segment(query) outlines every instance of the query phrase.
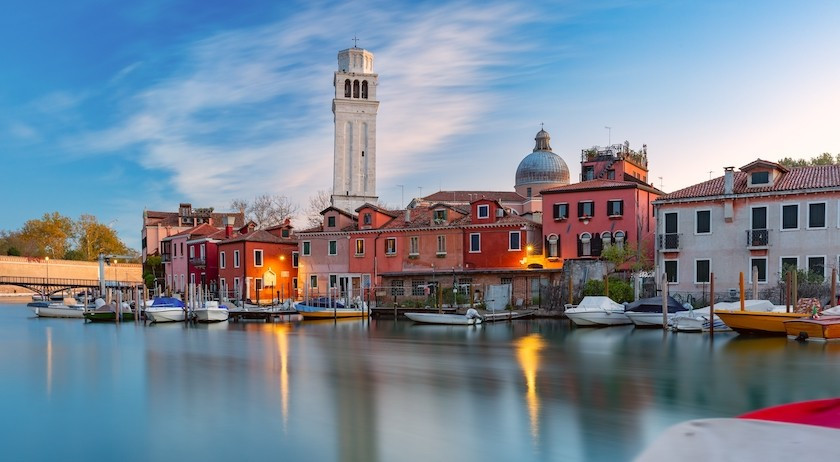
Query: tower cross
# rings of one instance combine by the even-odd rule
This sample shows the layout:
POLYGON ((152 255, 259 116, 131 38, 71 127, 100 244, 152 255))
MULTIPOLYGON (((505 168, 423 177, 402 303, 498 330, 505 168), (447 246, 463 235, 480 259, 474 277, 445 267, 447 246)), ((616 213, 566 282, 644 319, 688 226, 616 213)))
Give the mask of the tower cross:
POLYGON ((359 39, 354 35, 353 42, 354 40, 354 48, 357 48, 357 44, 359 39))

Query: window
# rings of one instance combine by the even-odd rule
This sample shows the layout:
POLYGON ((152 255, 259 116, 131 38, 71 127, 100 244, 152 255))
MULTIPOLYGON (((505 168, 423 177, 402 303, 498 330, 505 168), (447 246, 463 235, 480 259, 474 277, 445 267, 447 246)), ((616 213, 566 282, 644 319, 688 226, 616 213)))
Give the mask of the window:
POLYGON ((751 185, 764 185, 770 183, 770 179, 769 172, 764 171, 762 172, 754 172, 750 175, 751 185))
POLYGON ((614 236, 615 244, 618 248, 623 248, 623 247, 625 240, 625 232, 621 231, 616 231, 614 236))
POLYGON ((488 218, 489 218, 489 209, 490 209, 489 205, 483 204, 485 205, 478 205, 477 210, 477 215, 479 219, 488 218))
POLYGON ((591 241, 592 237, 590 233, 582 233, 579 237, 579 249, 578 256, 591 256, 591 241))
POLYGON ((310 275, 310 288, 317 288, 318 286, 318 280, 317 275, 310 275))
POLYGON ((611 245, 612 243, 612 236, 610 232, 606 231, 601 234, 601 239, 603 247, 607 247, 611 245))
POLYGON ((226 267, 226 253, 222 250, 219 254, 219 265, 220 269, 225 269, 226 267))
POLYGON ((184 254, 184 242, 181 242, 180 245, 180 255, 183 256, 184 254))
POLYGON ((396 253, 397 243, 397 239, 394 237, 389 237, 391 238, 386 238, 385 243, 385 254, 388 255, 395 255, 396 253))
POLYGON ((254 265, 255 267, 259 267, 263 266, 263 250, 259 249, 255 249, 254 252, 254 265))
POLYGON ((391 296, 403 296, 405 293, 404 284, 404 280, 392 280, 391 285, 391 296))
POLYGON ((365 242, 364 239, 356 239, 355 244, 355 255, 360 256, 364 255, 365 251, 364 246, 365 242))
POLYGON ((695 262, 695 284, 701 284, 710 282, 710 259, 696 259, 695 262))
POLYGON ((808 270, 810 274, 817 275, 825 279, 825 256, 808 256, 807 259, 808 270))
POLYGON ((293 268, 297 268, 299 264, 299 254, 297 251, 293 251, 292 254, 292 266, 293 268))
POLYGON ((711 234, 711 210, 696 210, 695 225, 696 223, 695 232, 697 234, 711 234))
POLYGON ((470 236, 470 250, 468 250, 472 253, 476 253, 480 252, 480 236, 481 238, 480 233, 471 233, 470 236))
POLYGON ((190 284, 194 285, 195 283, 195 273, 190 273, 189 277, 190 283, 190 284))
POLYGON ((440 255, 444 255, 447 253, 446 250, 446 236, 444 235, 440 235, 438 236, 437 237, 437 254, 440 255))
POLYGON ((411 236, 409 239, 409 255, 414 256, 420 255, 419 254, 419 237, 417 236, 411 236))
POLYGON ((433 210, 433 217, 434 221, 436 224, 440 224, 446 221, 447 217, 447 211, 448 210, 444 209, 433 210))
POLYGON ((792 271, 796 271, 798 269, 799 259, 798 257, 781 257, 780 262, 781 276, 784 278, 788 272, 792 271))
POLYGON ((615 178, 615 170, 613 169, 611 169, 607 171, 607 179, 612 180, 616 179, 615 178))
POLYGON ((329 287, 331 288, 335 288, 337 285, 337 275, 332 274, 330 275, 329 276, 329 287))
POLYGON ((233 255, 234 261, 233 260, 234 268, 239 268, 240 266, 240 254, 239 250, 235 250, 233 255))
POLYGON ((362 99, 368 99, 368 83, 365 79, 365 81, 362 81, 362 99))
POLYGON ((510 231, 509 234, 509 251, 517 251, 521 250, 521 231, 510 231))
POLYGON ((798 204, 789 204, 782 206, 782 222, 781 226, 782 230, 795 230, 799 228, 798 219, 799 217, 798 204))
POLYGON ((195 247, 194 245, 190 245, 189 248, 189 257, 190 259, 194 259, 195 257, 195 247))
POLYGON ((234 296, 238 298, 242 295, 241 293, 240 278, 236 277, 234 279, 234 289, 233 287, 234 296))
POLYGON ((336 217, 333 215, 327 217, 327 227, 328 227, 332 228, 336 226, 336 217))
POLYGON ((819 203, 808 203, 808 228, 813 229, 826 228, 826 219, 825 215, 826 209, 826 205, 824 201, 819 203))
POLYGON ((345 79, 344 96, 350 99, 351 95, 351 83, 349 79, 345 79))
POLYGON ((256 278, 255 281, 255 288, 258 294, 263 288, 263 279, 261 278, 256 278))
POLYGON ((412 295, 417 296, 421 296, 425 295, 426 287, 425 281, 421 280, 412 280, 412 295))
POLYGON ((548 247, 548 258, 555 258, 559 257, 558 248, 559 238, 557 234, 552 234, 547 237, 548 247))
POLYGON ((615 216, 623 216, 623 200, 611 200, 607 202, 608 216, 614 217, 615 216))
POLYGON ((289 238, 290 234, 290 230, 287 228, 285 228, 281 230, 281 237, 285 238, 289 238))
POLYGON ((224 278, 220 278, 220 293, 223 298, 227 298, 228 296, 226 280, 224 278))
POLYGON ((337 255, 337 241, 335 240, 331 240, 329 241, 328 242, 328 255, 333 256, 337 255))
POLYGON ((359 98, 360 94, 360 85, 358 80, 354 80, 353 85, 353 98, 359 98))
POLYGON ((527 187, 526 190, 526 196, 527 198, 531 198, 532 196, 532 189, 531 187, 527 187))
POLYGON ((293 277, 292 280, 292 289, 297 290, 298 288, 298 279, 297 277, 293 277))
POLYGON ((578 203, 578 218, 588 218, 594 216, 594 203, 591 201, 583 201, 578 203))
POLYGON ((370 213, 365 213, 363 216, 363 224, 368 226, 372 224, 372 214, 370 213))
POLYGON ((206 257, 206 244, 203 244, 203 242, 200 246, 200 257, 201 259, 205 259, 206 257))
POLYGON ((568 218, 568 203, 554 203, 553 206, 553 214, 555 220, 563 220, 568 218))
POLYGON ((303 241, 302 244, 302 255, 305 256, 310 256, 311 254, 311 242, 309 241, 303 241))
POLYGON ((671 212, 669 213, 665 213, 665 233, 667 234, 678 233, 678 214, 675 212, 671 212))
POLYGON ((510 277, 501 277, 500 280, 500 284, 505 285, 512 285, 513 279, 510 277))
MULTIPOLYGON (((749 279, 751 283, 753 280, 752 276, 753 272, 753 268, 757 268, 757 281, 760 283, 767 283, 767 258, 750 258, 749 279)), ((757 294, 753 294, 753 298, 757 298, 757 294)))
POLYGON ((664 260, 664 270, 667 276, 667 281, 674 284, 678 283, 678 260, 664 260))
POLYGON ((583 168, 582 176, 584 181, 594 179, 594 167, 592 166, 587 166, 583 168))

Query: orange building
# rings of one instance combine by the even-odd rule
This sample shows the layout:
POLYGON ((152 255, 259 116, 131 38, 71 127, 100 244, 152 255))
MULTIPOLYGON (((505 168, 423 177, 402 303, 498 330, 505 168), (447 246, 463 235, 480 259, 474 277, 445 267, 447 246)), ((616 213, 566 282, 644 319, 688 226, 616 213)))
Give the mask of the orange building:
POLYGON ((295 297, 295 289, 297 285, 297 241, 290 237, 284 238, 273 233, 276 232, 282 235, 284 227, 276 227, 270 232, 266 230, 253 231, 233 236, 218 243, 219 285, 224 298, 242 299, 254 302, 267 302, 275 299, 282 300, 295 297))

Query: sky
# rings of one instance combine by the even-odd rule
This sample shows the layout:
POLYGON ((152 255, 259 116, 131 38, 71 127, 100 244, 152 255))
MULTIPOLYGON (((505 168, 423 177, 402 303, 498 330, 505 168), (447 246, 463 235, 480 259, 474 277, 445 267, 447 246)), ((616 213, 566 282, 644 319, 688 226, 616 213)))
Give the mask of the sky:
POLYGON ((305 209, 310 196, 332 186, 333 124, 331 108, 338 52, 355 44, 374 53, 378 76, 377 191, 382 202, 397 207, 420 195, 451 189, 512 190, 517 163, 532 150, 542 123, 551 136, 551 147, 569 166, 573 182, 579 178, 581 149, 628 140, 633 150, 647 144, 651 182, 667 193, 721 175, 725 166, 741 167, 756 159, 810 158, 823 152, 840 153, 840 62, 837 58, 839 1, 600 1, 293 1, 159 0, 127 2, 104 0, 6 0, 0 20, 0 150, 3 202, 0 229, 17 230, 28 220, 55 211, 73 218, 89 213, 113 227, 127 245, 139 250, 143 210, 176 211, 180 201, 227 212, 233 199, 269 194, 284 194, 305 209))

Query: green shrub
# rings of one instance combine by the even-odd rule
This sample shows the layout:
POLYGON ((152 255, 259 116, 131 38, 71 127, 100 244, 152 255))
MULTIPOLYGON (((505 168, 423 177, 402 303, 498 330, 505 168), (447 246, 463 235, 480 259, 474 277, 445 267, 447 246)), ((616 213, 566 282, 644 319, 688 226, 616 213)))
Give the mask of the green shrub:
POLYGON ((607 295, 613 300, 619 303, 633 301, 634 297, 634 292, 631 284, 618 279, 609 278, 609 294, 605 294, 603 280, 598 280, 594 279, 586 282, 581 293, 585 296, 607 295))

